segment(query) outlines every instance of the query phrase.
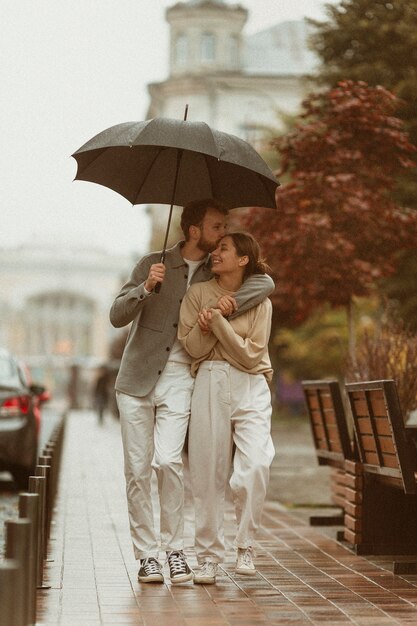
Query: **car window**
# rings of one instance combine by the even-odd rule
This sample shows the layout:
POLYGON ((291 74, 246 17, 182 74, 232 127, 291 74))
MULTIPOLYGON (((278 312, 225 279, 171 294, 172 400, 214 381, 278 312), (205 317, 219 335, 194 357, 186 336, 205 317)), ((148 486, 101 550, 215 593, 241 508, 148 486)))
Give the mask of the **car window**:
POLYGON ((12 360, 5 357, 0 356, 0 386, 7 387, 18 387, 22 385, 19 379, 19 375, 16 367, 12 360))

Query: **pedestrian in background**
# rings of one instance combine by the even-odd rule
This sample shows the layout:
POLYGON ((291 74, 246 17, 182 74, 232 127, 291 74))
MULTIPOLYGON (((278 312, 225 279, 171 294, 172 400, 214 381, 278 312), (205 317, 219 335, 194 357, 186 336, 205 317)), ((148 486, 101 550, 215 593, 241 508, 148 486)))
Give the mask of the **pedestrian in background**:
POLYGON ((96 380, 94 388, 94 406, 97 412, 98 419, 98 423, 102 425, 104 421, 104 415, 107 408, 109 397, 109 379, 108 370, 106 365, 102 365, 99 370, 96 380))

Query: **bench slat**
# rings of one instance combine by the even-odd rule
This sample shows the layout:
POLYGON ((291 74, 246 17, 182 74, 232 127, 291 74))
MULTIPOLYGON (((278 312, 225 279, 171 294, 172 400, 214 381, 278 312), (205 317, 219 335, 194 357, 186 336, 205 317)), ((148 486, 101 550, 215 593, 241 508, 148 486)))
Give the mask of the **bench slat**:
MULTIPOLYGON (((380 436, 380 447, 382 452, 390 454, 397 456, 397 452, 393 441, 391 437, 380 436)), ((363 435, 362 440, 363 449, 367 451, 372 451, 376 452, 375 442, 372 436, 363 435)))
POLYGON ((364 455, 363 462, 368 464, 380 466, 382 468, 387 468, 396 469, 400 470, 400 466, 396 455, 391 455, 383 454, 381 460, 375 452, 367 450, 369 451, 364 451, 364 455))
POLYGON ((360 458, 364 465, 365 471, 400 479, 405 493, 417 493, 417 483, 414 475, 415 469, 415 457, 408 442, 398 398, 395 382, 391 380, 384 380, 347 384, 346 388, 352 411, 356 439, 360 458))
POLYGON ((343 467, 345 458, 352 458, 352 445, 347 427, 345 414, 338 381, 303 381, 302 384, 316 452, 320 463, 343 467))
MULTIPOLYGON (((384 417, 386 414, 386 406, 384 396, 379 392, 369 392, 369 400, 372 407, 372 412, 375 417, 384 417)), ((364 396, 363 392, 359 392, 353 396, 355 401, 356 412, 358 417, 363 416, 369 416, 368 405, 364 396)))
POLYGON ((334 410, 327 409, 322 412, 318 409, 311 409, 311 418, 313 423, 318 424, 322 424, 324 420, 328 424, 336 424, 336 418, 334 410))
MULTIPOLYGON (((374 424, 376 431, 379 435, 392 437, 392 430, 390 425, 387 419, 377 417, 374 420, 374 424)), ((357 420, 358 427, 361 434, 372 434, 373 432, 370 416, 366 417, 358 417, 357 420)))

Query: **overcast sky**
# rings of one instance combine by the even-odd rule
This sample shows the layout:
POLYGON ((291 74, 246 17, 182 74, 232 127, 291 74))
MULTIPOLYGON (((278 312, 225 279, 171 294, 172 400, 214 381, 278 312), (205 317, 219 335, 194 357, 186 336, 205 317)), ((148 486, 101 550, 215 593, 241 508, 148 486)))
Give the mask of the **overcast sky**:
MULTIPOLYGON (((145 119, 148 104, 147 83, 165 80, 168 72, 168 27, 164 19, 166 9, 174 0, 3 0, 0 27, 1 60, 0 65, 0 126, 2 141, 0 157, 1 178, 0 193, 0 247, 54 242, 60 245, 78 244, 103 248, 111 252, 143 251, 147 243, 149 229, 144 207, 131 207, 129 202, 110 190, 85 182, 73 182, 77 165, 70 155, 97 132, 120 122, 145 119)), ((246 33, 256 32, 277 22, 307 17, 324 18, 322 0, 240 0, 241 4, 250 10, 246 33)))

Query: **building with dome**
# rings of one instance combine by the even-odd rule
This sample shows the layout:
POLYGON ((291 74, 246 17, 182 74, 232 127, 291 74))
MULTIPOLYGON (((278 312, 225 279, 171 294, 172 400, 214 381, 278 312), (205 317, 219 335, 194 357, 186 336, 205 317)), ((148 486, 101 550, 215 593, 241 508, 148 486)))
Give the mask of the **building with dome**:
MULTIPOLYGON (((282 22, 250 35, 244 33, 249 11, 241 4, 233 4, 224 0, 190 0, 173 4, 165 11, 170 33, 169 71, 166 80, 148 85, 150 101, 147 118, 159 116, 183 118, 185 103, 189 105, 188 119, 205 121, 217 129, 240 136, 260 148, 267 129, 279 129, 282 123, 278 114, 297 114, 306 88, 303 76, 313 70, 316 59, 307 47, 308 27, 303 21, 282 22)), ((133 265, 134 259, 111 255, 99 250, 84 250, 65 245, 48 246, 40 243, 0 251, 0 346, 7 348, 37 368, 49 363, 55 372, 59 364, 92 360, 97 363, 107 358, 109 345, 117 333, 110 325, 108 315, 110 304, 133 265)), ((152 211, 154 229, 163 232, 168 211, 152 211)))
MULTIPOLYGON (((266 139, 283 128, 282 116, 297 115, 308 87, 305 77, 314 70, 318 58, 308 48, 309 25, 304 21, 283 21, 253 34, 244 33, 249 11, 241 4, 233 4, 224 0, 190 0, 174 4, 166 10, 166 19, 169 25, 170 40, 169 53, 169 73, 166 80, 148 85, 150 100, 147 118, 162 116, 183 119, 185 104, 189 105, 187 120, 204 121, 219 130, 236 135, 252 144, 259 152, 263 149, 266 139)), ((160 233, 164 232, 164 213, 150 206, 153 226, 153 245, 159 247, 160 233)), ((171 242, 177 237, 174 229, 171 242)))
POLYGON ((304 76, 313 71, 317 60, 307 46, 309 27, 304 21, 288 21, 272 25, 266 29, 250 35, 244 33, 249 11, 242 5, 229 3, 224 0, 191 0, 177 3, 167 9, 166 16, 170 32, 169 75, 165 81, 148 85, 150 103, 147 117, 163 116, 181 118, 186 104, 189 104, 188 119, 203 121, 222 131, 234 134, 256 145, 263 137, 266 129, 279 129, 282 125, 279 114, 297 114, 306 91, 304 76))

